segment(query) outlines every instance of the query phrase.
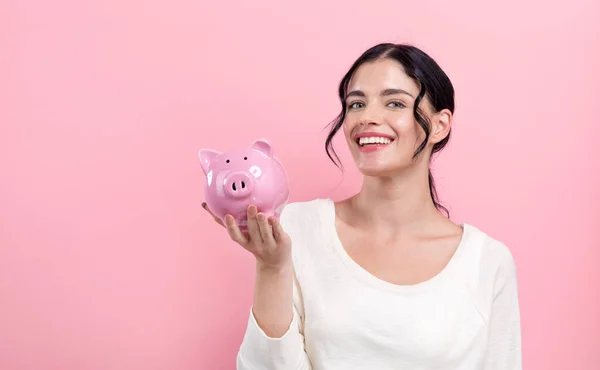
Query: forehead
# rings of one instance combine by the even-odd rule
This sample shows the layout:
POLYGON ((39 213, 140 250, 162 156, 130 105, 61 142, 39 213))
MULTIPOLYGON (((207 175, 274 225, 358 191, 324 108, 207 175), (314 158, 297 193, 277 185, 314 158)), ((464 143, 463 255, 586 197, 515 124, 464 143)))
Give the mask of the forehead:
POLYGON ((406 74, 402 65, 394 60, 386 58, 370 62, 363 63, 355 72, 349 82, 348 91, 360 90, 368 94, 376 94, 383 90, 393 88, 397 88, 405 90, 415 96, 419 94, 419 89, 415 81, 406 74))

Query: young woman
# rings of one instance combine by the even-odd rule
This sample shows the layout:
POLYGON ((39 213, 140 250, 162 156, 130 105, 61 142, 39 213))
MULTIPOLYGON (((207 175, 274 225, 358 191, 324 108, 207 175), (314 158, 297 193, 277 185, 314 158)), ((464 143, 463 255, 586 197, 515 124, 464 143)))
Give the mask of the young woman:
POLYGON ((379 44, 366 51, 354 64, 341 81, 339 92, 342 108, 327 139, 326 150, 331 159, 331 140, 339 130, 343 132, 355 163, 364 177, 362 188, 356 195, 339 202, 323 199, 292 203, 286 206, 279 220, 267 219, 251 205, 248 210, 248 233, 241 233, 231 216, 227 216, 224 225, 232 239, 256 256, 257 269, 255 295, 245 336, 237 357, 237 369, 242 370, 272 370, 463 369, 521 369, 521 339, 516 270, 512 254, 506 246, 468 223, 456 224, 449 220, 446 210, 439 204, 429 167, 431 155, 443 149, 450 137, 454 107, 454 91, 451 82, 435 61, 419 49, 409 45, 379 44))

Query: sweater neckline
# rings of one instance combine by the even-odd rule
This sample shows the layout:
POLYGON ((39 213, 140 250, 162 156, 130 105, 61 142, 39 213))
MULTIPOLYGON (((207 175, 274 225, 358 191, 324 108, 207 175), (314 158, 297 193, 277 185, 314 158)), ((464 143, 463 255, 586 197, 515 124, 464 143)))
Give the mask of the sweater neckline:
POLYGON ((466 223, 459 223, 463 230, 459 243, 451 258, 441 271, 427 280, 413 284, 396 284, 379 278, 368 271, 355 261, 347 252, 342 243, 336 228, 336 217, 335 204, 333 199, 327 198, 325 201, 327 210, 323 214, 327 217, 324 221, 328 230, 329 240, 333 248, 336 255, 352 274, 356 277, 369 284, 381 289, 407 293, 412 292, 420 292, 428 290, 446 280, 455 268, 459 261, 467 243, 470 235, 470 225, 466 223))

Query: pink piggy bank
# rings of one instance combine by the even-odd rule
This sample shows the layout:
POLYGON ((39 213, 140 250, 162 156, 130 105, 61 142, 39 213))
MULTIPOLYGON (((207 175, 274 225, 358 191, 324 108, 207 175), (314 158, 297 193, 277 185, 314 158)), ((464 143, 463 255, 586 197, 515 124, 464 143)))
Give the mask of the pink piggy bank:
POLYGON ((264 139, 258 139, 248 147, 224 153, 209 149, 201 149, 198 153, 202 168, 206 176, 205 189, 206 202, 212 213, 223 221, 226 214, 232 215, 235 219, 241 230, 247 230, 247 209, 249 205, 255 205, 257 209, 268 217, 274 216, 279 217, 289 198, 289 190, 286 172, 281 164, 273 155, 273 149, 270 143, 264 139))

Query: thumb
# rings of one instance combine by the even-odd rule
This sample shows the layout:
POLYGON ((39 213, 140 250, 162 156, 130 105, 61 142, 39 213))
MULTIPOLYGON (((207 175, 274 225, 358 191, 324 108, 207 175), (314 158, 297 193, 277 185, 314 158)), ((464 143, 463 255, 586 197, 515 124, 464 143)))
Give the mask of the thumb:
POLYGON ((213 214, 211 210, 208 207, 206 202, 202 202, 201 206, 204 209, 213 217, 214 221, 225 227, 223 221, 213 214))

